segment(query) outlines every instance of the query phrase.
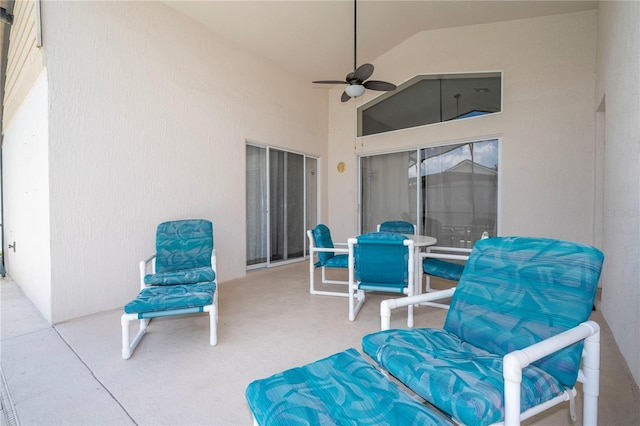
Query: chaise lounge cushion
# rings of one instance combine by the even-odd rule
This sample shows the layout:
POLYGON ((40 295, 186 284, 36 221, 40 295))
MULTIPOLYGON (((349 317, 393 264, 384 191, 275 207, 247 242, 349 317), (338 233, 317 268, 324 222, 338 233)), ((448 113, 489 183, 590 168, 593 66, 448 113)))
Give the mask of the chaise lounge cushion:
POLYGON ((204 283, 164 286, 155 286, 142 289, 134 300, 125 305, 124 310, 126 314, 135 313, 140 313, 184 309, 207 306, 212 304, 216 288, 215 282, 206 282, 204 283))
POLYGON ((424 405, 418 402, 367 362, 355 349, 352 348, 304 366, 288 370, 270 377, 252 382, 246 390, 246 398, 257 424, 274 426, 329 425, 448 425, 452 424, 424 405))
POLYGON ((198 268, 151 274, 145 275, 144 280, 145 284, 154 285, 165 285, 188 284, 215 281, 215 273, 210 266, 198 268))
MULTIPOLYGON (((368 335, 363 338, 363 351, 381 365, 395 377, 415 392, 465 425, 488 425, 502 420, 504 416, 502 362, 502 358, 460 340, 457 336, 440 329, 415 329, 413 330, 389 330, 368 335)), ((562 393, 564 389, 558 380, 533 365, 524 369, 521 390, 521 411, 537 405, 562 393)))

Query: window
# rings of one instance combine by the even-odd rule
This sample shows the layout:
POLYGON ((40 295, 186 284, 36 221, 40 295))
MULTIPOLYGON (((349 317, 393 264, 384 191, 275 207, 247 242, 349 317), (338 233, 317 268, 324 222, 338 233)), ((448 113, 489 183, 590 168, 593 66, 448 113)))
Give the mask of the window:
POLYGON ((389 92, 358 108, 358 136, 364 136, 413 127, 489 114, 501 111, 501 73, 464 74, 428 76, 419 76, 398 87, 395 91, 389 92))
POLYGON ((361 189, 360 216, 361 232, 375 232, 377 224, 389 220, 406 220, 416 225, 419 233, 432 236, 438 239, 438 245, 453 247, 471 247, 485 230, 492 236, 497 235, 498 173, 498 139, 492 139, 385 154, 360 157, 360 185, 361 189))

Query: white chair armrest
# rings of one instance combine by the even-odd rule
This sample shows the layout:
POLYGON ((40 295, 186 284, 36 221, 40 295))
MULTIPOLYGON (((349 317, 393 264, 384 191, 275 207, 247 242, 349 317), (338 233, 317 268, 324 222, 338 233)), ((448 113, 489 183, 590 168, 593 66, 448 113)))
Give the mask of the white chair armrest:
MULTIPOLYGON (((510 352, 503 357, 504 396, 505 402, 505 425, 520 424, 520 389, 522 378, 522 369, 534 362, 542 358, 577 342, 594 336, 596 340, 595 350, 598 355, 588 360, 596 365, 585 365, 595 370, 599 376, 599 325, 593 321, 586 321, 571 329, 522 349, 510 352)), ((594 380, 596 389, 597 395, 598 380, 594 380)), ((585 344, 585 350, 589 350, 589 346, 585 344)), ((585 362, 589 357, 585 357, 585 362)))
POLYGON ((455 287, 449 289, 411 296, 394 299, 387 299, 382 301, 380 305, 381 326, 381 330, 388 330, 390 327, 390 319, 392 310, 402 307, 449 298, 455 293, 455 287))
POLYGON ((443 246, 431 246, 426 248, 430 252, 436 251, 440 252, 459 253, 467 253, 467 254, 471 253, 472 249, 468 248, 447 247, 443 246))
POLYGON ((144 277, 149 273, 155 273, 155 263, 156 253, 143 260, 139 262, 140 280, 140 288, 143 289, 147 286, 144 282, 144 277), (148 267, 150 264, 151 268, 149 270, 148 267))
POLYGON ((449 260, 459 260, 464 261, 468 260, 469 256, 468 255, 458 254, 435 253, 429 252, 419 252, 419 256, 422 260, 426 258, 446 259, 449 260))
POLYGON ((343 253, 348 253, 348 248, 325 248, 313 247, 311 250, 312 253, 319 252, 324 252, 343 253))

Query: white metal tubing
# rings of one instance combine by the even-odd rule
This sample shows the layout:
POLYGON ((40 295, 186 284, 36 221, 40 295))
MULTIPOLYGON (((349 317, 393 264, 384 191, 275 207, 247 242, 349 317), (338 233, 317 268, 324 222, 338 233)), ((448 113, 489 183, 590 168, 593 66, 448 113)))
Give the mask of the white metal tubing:
POLYGON ((454 247, 438 246, 431 246, 427 248, 427 252, 440 251, 455 253, 465 253, 470 254, 472 250, 473 249, 467 248, 458 248, 454 247))
POLYGON ((123 314, 121 318, 122 332, 122 355, 123 359, 129 359, 132 353, 146 332, 147 320, 140 320, 140 328, 132 342, 130 339, 130 321, 134 320, 138 318, 137 314, 123 314))
POLYGON ((599 386, 600 354, 600 331, 597 323, 593 322, 591 326, 598 329, 589 337, 585 341, 585 352, 583 364, 583 371, 585 378, 583 385, 584 400, 583 403, 583 424, 586 426, 597 425, 599 386))
POLYGON ((520 425, 520 391, 522 376, 522 363, 529 364, 526 355, 520 351, 514 351, 504 356, 503 361, 504 393, 505 426, 520 425))
POLYGON ((563 402, 570 400, 571 397, 575 396, 577 392, 575 388, 570 388, 572 389, 567 389, 561 394, 552 399, 533 407, 529 409, 524 412, 520 413, 520 421, 527 419, 536 415, 542 412, 563 402))
MULTIPOLYGON (((415 269, 414 248, 414 243, 412 239, 404 240, 404 244, 407 248, 408 252, 408 296, 413 296, 416 294, 414 276, 415 269)), ((413 328, 414 324, 413 311, 415 305, 411 304, 407 307, 408 311, 407 324, 408 328, 413 328)))
POLYGON ((209 312, 210 332, 210 345, 214 347, 217 343, 217 307, 214 303, 213 305, 209 305, 204 307, 204 312, 209 312))
MULTIPOLYGON (((315 271, 316 269, 314 261, 314 257, 315 253, 323 252, 336 253, 349 253, 345 243, 335 243, 333 248, 319 248, 315 246, 315 242, 311 230, 307 230, 307 234, 309 241, 309 268, 310 294, 317 295, 348 297, 347 293, 336 292, 320 291, 315 289, 315 271), (334 246, 343 246, 346 248, 339 248, 334 246)), ((322 284, 340 284, 345 285, 349 282, 333 280, 328 280, 326 277, 326 268, 321 266, 322 280, 322 284)))
POLYGON ((156 253, 139 262, 140 280, 140 288, 143 289, 146 287, 144 280, 145 275, 147 275, 147 267, 151 261, 151 269, 150 273, 155 273, 155 263, 156 253))
POLYGON ((429 293, 417 295, 396 299, 387 299, 382 301, 380 305, 381 326, 381 330, 386 330, 390 328, 390 323, 391 311, 398 308, 411 305, 434 301, 451 297, 455 293, 455 288, 452 288, 429 293))
POLYGON ((421 259, 422 258, 434 258, 438 259, 457 260, 465 261, 468 260, 468 256, 452 254, 424 252, 420 254, 421 259))
POLYGON ((585 369, 586 385, 591 379, 591 383, 588 397, 585 388, 585 398, 583 411, 585 418, 582 422, 597 425, 597 403, 599 383, 599 325, 592 321, 586 321, 573 328, 523 349, 511 352, 503 357, 503 374, 505 385, 504 395, 505 403, 505 425, 519 424, 520 418, 520 385, 522 374, 522 369, 533 362, 581 340, 585 340, 585 350, 587 346, 587 339, 595 335, 595 339, 590 339, 588 351, 597 353, 591 359, 585 369), (587 373, 586 368, 590 368, 587 373))
MULTIPOLYGON (((432 246, 427 248, 427 252, 423 252, 419 254, 419 273, 421 278, 424 274, 423 261, 426 258, 431 258, 453 260, 457 260, 466 262, 472 249, 464 248, 457 248, 437 246, 432 246), (438 253, 438 252, 465 253, 465 255, 457 254, 438 253)), ((427 273, 425 291, 429 293, 433 291, 430 284, 430 277, 427 273)))
POLYGON ((355 273, 354 250, 354 245, 357 244, 357 239, 353 238, 349 238, 347 243, 348 245, 348 269, 349 279, 348 283, 349 301, 349 320, 354 322, 356 314, 354 304, 354 292, 357 291, 357 286, 355 282, 355 273))

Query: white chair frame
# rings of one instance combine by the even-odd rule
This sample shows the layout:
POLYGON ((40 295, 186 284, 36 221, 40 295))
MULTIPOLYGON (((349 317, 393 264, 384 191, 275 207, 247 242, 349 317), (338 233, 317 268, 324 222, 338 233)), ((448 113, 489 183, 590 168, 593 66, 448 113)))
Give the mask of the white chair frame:
MULTIPOLYGON (((210 331, 209 341, 211 346, 217 345, 218 301, 219 286, 217 286, 217 279, 216 250, 212 249, 211 266, 216 275, 216 288, 213 299, 213 303, 200 308, 179 309, 146 313, 142 314, 134 313, 128 314, 126 313, 121 316, 122 336, 122 358, 128 360, 146 332, 151 319, 158 317, 172 316, 204 312, 209 313, 210 331), (139 329, 132 342, 130 336, 130 321, 139 320, 139 329)), ((155 269, 156 253, 139 263, 140 277, 140 290, 151 286, 144 283, 144 278, 148 273, 155 274, 155 269)))
MULTIPOLYGON (((472 249, 462 248, 458 248, 439 246, 427 247, 427 251, 419 253, 419 262, 418 260, 419 268, 419 277, 426 275, 425 282, 425 293, 430 293, 438 290, 431 288, 430 275, 424 273, 423 262, 424 258, 432 258, 446 260, 456 260, 466 262, 468 259, 472 249)), ((444 303, 432 302, 424 302, 422 305, 448 309, 450 306, 444 303)), ((421 288, 417 292, 422 293, 421 288)))
MULTIPOLYGON (((347 243, 334 243, 334 248, 320 248, 315 245, 315 240, 312 233, 312 230, 307 230, 307 234, 309 241, 309 263, 310 285, 310 294, 319 295, 345 297, 350 295, 346 292, 337 292, 318 290, 315 287, 315 271, 316 269, 314 260, 316 253, 325 252, 332 252, 336 254, 348 254, 347 243)), ((326 284, 349 286, 349 281, 331 280, 326 277, 326 266, 321 267, 321 283, 326 284)), ((341 268, 333 268, 336 269, 343 269, 341 268)))
MULTIPOLYGON (((575 405, 576 388, 566 389, 564 393, 554 398, 520 413, 520 389, 522 378, 522 369, 534 362, 565 347, 569 346, 579 341, 584 341, 583 357, 583 364, 578 375, 578 382, 583 383, 583 426, 597 426, 600 362, 600 326, 595 322, 590 320, 584 322, 573 328, 525 348, 508 353, 503 358, 503 365, 505 412, 505 419, 503 424, 508 426, 517 425, 522 421, 563 402, 569 401, 569 407, 572 420, 576 420, 575 405)), ((455 288, 445 290, 397 299, 389 299, 382 301, 380 306, 381 324, 381 330, 388 330, 390 326, 391 311, 405 306, 409 307, 415 304, 425 304, 453 296, 455 288)))

